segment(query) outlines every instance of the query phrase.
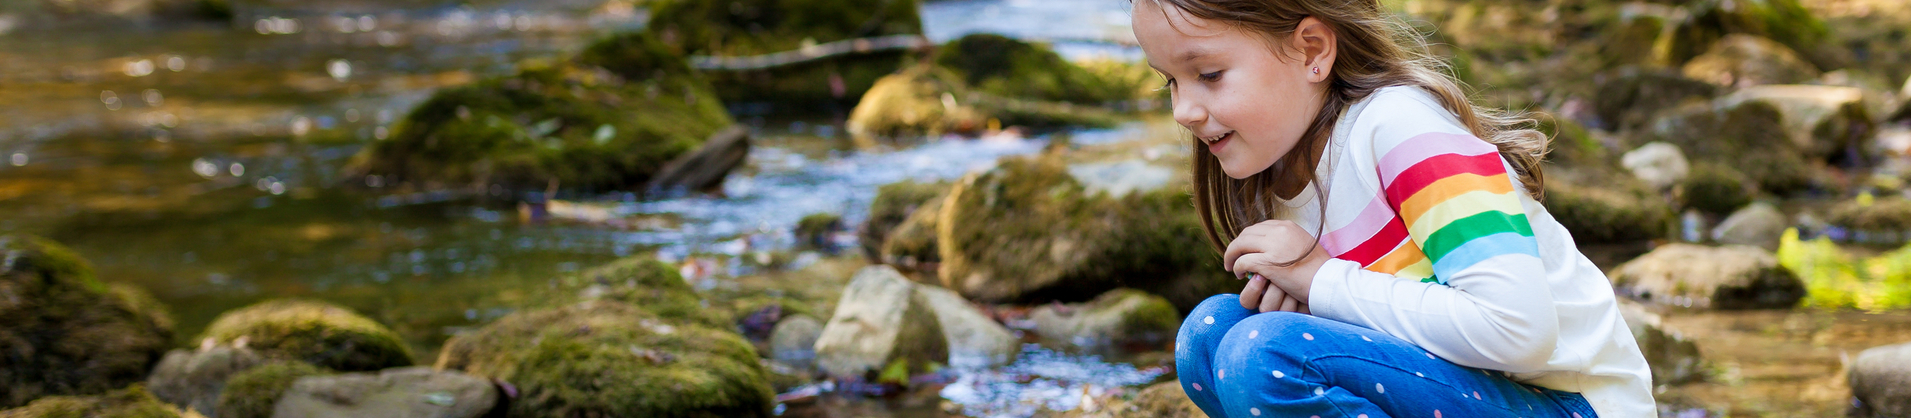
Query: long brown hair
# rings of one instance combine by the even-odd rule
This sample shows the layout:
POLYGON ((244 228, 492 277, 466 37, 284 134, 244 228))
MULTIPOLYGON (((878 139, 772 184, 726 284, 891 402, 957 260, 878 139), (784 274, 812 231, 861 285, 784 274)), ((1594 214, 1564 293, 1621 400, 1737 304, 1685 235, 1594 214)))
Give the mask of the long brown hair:
MULTIPOLYGON (((1318 183, 1315 151, 1326 145, 1341 115, 1353 104, 1387 86, 1416 86, 1430 93, 1474 135, 1497 146, 1501 155, 1512 165, 1521 184, 1536 199, 1540 197, 1543 179, 1539 163, 1546 152, 1547 138, 1526 115, 1477 106, 1469 101, 1459 82, 1446 72, 1449 66, 1429 52, 1423 35, 1393 17, 1375 0, 1137 0, 1172 6, 1195 17, 1218 22, 1275 40, 1287 39, 1304 18, 1315 17, 1336 33, 1337 58, 1327 78, 1329 85, 1320 111, 1294 148, 1269 169, 1238 181, 1224 174, 1217 160, 1200 141, 1191 139, 1193 192, 1195 205, 1211 242, 1220 251, 1246 227, 1278 216, 1282 202, 1297 197, 1307 185, 1318 183)), ((1270 47, 1281 48, 1286 43, 1277 41, 1270 47)))

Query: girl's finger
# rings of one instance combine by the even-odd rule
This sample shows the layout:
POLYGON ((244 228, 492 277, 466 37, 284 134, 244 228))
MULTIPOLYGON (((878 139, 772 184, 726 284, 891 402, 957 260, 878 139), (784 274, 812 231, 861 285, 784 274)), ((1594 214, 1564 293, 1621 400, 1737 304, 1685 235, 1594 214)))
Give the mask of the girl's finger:
MULTIPOLYGON (((1269 285, 1263 294, 1258 309, 1259 312, 1272 312, 1281 308, 1283 300, 1289 299, 1279 287, 1269 285)), ((1265 281, 1265 279, 1260 280, 1265 281)))
POLYGON ((1234 259, 1228 264, 1224 264, 1224 267, 1238 278, 1246 278, 1251 275, 1256 275, 1266 278, 1266 274, 1265 268, 1273 265, 1273 257, 1265 253, 1256 252, 1242 255, 1234 259))
POLYGON ((1299 304, 1297 312, 1299 313, 1311 315, 1311 310, 1307 304, 1299 304))
POLYGON ((1233 268, 1237 263, 1239 259, 1250 254, 1260 253, 1263 247, 1257 243, 1260 240, 1256 238, 1238 237, 1230 243, 1224 252, 1224 261, 1223 266, 1235 274, 1237 278, 1243 278, 1245 274, 1233 268))
POLYGON ((1241 293, 1241 303, 1244 309, 1257 310, 1263 297, 1265 291, 1271 287, 1266 279, 1258 277, 1251 279, 1241 293))
POLYGON ((1280 310, 1286 312, 1299 312, 1299 302, 1295 298, 1284 296, 1280 305, 1280 310))

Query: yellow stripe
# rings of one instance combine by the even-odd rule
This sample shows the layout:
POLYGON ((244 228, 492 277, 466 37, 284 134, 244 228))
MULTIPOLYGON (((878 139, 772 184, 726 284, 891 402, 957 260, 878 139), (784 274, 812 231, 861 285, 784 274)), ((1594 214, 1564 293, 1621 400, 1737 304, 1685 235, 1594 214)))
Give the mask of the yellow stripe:
POLYGON ((1477 191, 1485 191, 1495 194, 1509 193, 1514 190, 1507 175, 1503 173, 1490 176, 1482 176, 1472 173, 1462 173, 1435 181, 1406 199, 1399 205, 1402 219, 1410 221, 1417 220, 1420 215, 1434 206, 1458 196, 1477 191))
POLYGON ((1367 270, 1388 274, 1395 274, 1409 266, 1427 258, 1413 242, 1407 241, 1367 267, 1367 270))
POLYGON ((1497 211, 1512 216, 1524 214, 1524 210, 1518 204, 1517 197, 1511 195, 1512 191, 1498 193, 1476 190, 1446 200, 1414 217, 1402 217, 1409 222, 1409 234, 1419 243, 1428 238, 1440 228, 1453 221, 1484 212, 1497 211))
POLYGON ((1402 269, 1398 272, 1394 273, 1395 277, 1417 280, 1425 279, 1434 276, 1434 274, 1431 261, 1422 255, 1418 261, 1402 269))

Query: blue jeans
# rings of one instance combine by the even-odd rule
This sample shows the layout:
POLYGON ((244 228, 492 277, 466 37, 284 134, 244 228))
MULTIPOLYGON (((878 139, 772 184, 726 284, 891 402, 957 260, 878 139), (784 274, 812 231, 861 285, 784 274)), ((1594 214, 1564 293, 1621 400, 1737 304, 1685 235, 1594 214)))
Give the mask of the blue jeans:
POLYGON ((1209 298, 1192 311, 1180 329, 1176 344, 1176 371, 1184 390, 1197 406, 1213 418, 1291 417, 1312 418, 1454 417, 1525 417, 1596 418, 1594 411, 1581 395, 1517 383, 1502 373, 1460 366, 1441 359, 1409 342, 1378 331, 1315 316, 1286 312, 1256 313, 1241 307, 1238 295, 1226 294, 1209 298))

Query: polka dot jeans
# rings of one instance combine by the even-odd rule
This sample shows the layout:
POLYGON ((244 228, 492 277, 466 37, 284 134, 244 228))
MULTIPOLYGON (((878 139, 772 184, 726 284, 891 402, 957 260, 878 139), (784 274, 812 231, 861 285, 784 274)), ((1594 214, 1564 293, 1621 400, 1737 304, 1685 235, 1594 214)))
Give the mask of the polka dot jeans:
POLYGON ((1238 295, 1226 294, 1209 298, 1192 311, 1177 334, 1176 367, 1182 388, 1203 411, 1215 418, 1283 417, 1332 418, 1432 417, 1437 418, 1510 417, 1595 418, 1595 414, 1581 395, 1517 383, 1499 373, 1452 364, 1406 341, 1373 330, 1315 316, 1287 312, 1257 313, 1240 307, 1238 295))

